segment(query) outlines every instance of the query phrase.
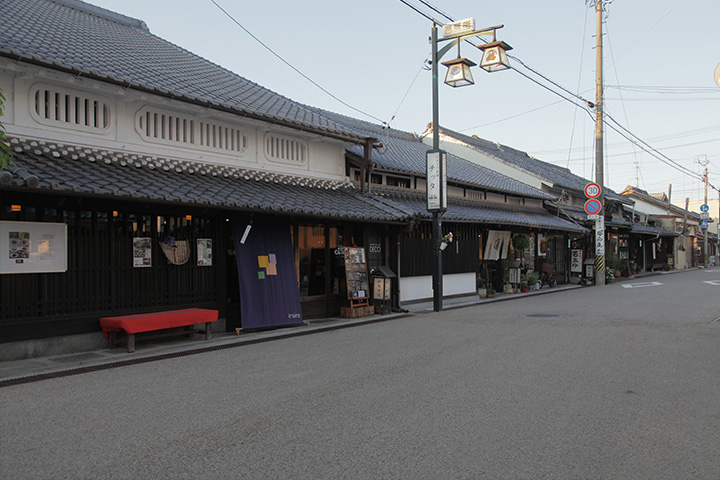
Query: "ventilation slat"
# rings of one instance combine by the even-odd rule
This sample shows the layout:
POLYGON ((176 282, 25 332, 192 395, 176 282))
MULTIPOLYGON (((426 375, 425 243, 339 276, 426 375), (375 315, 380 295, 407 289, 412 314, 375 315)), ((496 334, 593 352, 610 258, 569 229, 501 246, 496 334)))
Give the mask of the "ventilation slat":
MULTIPOLYGON (((272 135, 267 135, 265 143, 265 154, 269 159, 282 161, 287 163, 300 164, 306 162, 306 156, 307 148, 306 144, 299 140, 291 138, 272 135)), ((245 138, 242 143, 246 143, 245 138)))

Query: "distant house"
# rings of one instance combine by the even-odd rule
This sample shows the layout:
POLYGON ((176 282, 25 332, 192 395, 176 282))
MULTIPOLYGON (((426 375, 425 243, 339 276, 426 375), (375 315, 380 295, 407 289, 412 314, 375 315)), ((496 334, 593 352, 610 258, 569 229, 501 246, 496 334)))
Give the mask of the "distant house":
MULTIPOLYGON (((651 194, 637 187, 627 186, 622 195, 626 196, 634 201, 635 205, 633 214, 636 222, 636 228, 652 227, 655 233, 645 245, 644 254, 641 258, 647 269, 659 269, 663 268, 684 269, 698 266, 704 264, 703 253, 703 245, 705 238, 700 227, 702 220, 700 215, 669 203, 668 198, 664 193, 658 194, 651 194)), ((716 250, 717 236, 711 233, 709 236, 711 249, 710 255, 717 255, 716 250)))

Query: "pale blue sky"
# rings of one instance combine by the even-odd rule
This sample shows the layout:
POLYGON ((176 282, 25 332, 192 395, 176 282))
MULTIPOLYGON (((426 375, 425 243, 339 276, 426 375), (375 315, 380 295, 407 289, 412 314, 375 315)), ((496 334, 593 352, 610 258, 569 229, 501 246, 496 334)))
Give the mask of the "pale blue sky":
MULTIPOLYGON (((720 188, 720 88, 713 82, 713 73, 720 60, 720 0, 616 0, 608 6, 605 28, 606 111, 634 134, 681 165, 699 174, 698 156, 709 159, 710 182, 720 188), (642 88, 619 90, 616 85, 642 88)), ((215 0, 240 23, 298 69, 348 104, 381 119, 399 130, 422 132, 431 118, 431 75, 421 68, 429 53, 430 22, 398 0, 367 0, 247 1, 215 0)), ((475 68, 475 86, 455 89, 440 85, 440 117, 442 126, 521 149, 536 157, 570 169, 576 174, 594 180, 594 120, 585 112, 513 71, 490 74, 475 68)), ((460 0, 436 0, 430 3, 455 19, 474 17, 478 28, 504 24, 497 37, 515 47, 511 54, 563 87, 595 101, 595 12, 581 0, 569 0, 483 2, 460 0)), ((209 0, 91 0, 93 4, 146 21, 151 32, 296 101, 367 120, 374 120, 344 106, 312 85, 263 48, 209 0)), ((610 129, 606 129, 605 184, 618 191, 634 184, 653 193, 673 189, 673 200, 702 199, 702 183, 632 146, 610 129)), ((465 43, 461 54, 479 64, 481 52, 465 43)), ((418 0, 406 1, 442 20, 418 0)), ((519 71, 542 80, 515 63, 519 71)), ((710 190, 709 197, 717 198, 718 192, 710 190)))

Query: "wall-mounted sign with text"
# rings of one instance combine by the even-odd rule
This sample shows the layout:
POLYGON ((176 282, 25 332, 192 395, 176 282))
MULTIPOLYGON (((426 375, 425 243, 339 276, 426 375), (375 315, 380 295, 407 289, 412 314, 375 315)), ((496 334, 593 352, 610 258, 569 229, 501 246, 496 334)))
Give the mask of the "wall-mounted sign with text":
POLYGON ((39 273, 62 272, 67 271, 67 225, 64 223, 22 222, 0 221, 0 274, 19 273, 39 273))
POLYGON ((431 150, 426 153, 427 211, 432 213, 439 212, 443 212, 447 210, 447 175, 446 171, 447 161, 447 152, 440 150, 431 150))

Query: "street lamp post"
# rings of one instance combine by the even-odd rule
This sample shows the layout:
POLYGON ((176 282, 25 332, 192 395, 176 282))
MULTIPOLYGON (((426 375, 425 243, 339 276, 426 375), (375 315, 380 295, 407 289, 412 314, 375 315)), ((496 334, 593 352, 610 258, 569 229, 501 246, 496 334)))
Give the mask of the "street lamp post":
MULTIPOLYGON (((432 237, 433 245, 433 309, 437 312, 442 311, 443 281, 442 256, 440 246, 442 235, 441 215, 447 208, 446 163, 446 153, 440 149, 439 134, 439 98, 438 65, 440 60, 450 49, 459 44, 464 40, 482 35, 493 34, 493 42, 477 47, 484 51, 480 67, 489 72, 499 71, 509 68, 506 51, 513 48, 508 45, 495 39, 496 30, 504 26, 500 25, 479 30, 474 30, 474 19, 467 19, 444 26, 444 38, 439 40, 437 31, 438 23, 434 22, 431 34, 432 56, 432 148, 427 154, 426 169, 427 211, 432 213, 433 229, 432 237), (438 51, 438 44, 441 42, 450 42, 438 51)), ((476 64, 460 56, 456 60, 442 63, 449 68, 445 83, 453 87, 465 86, 474 84, 470 68, 476 64)))

